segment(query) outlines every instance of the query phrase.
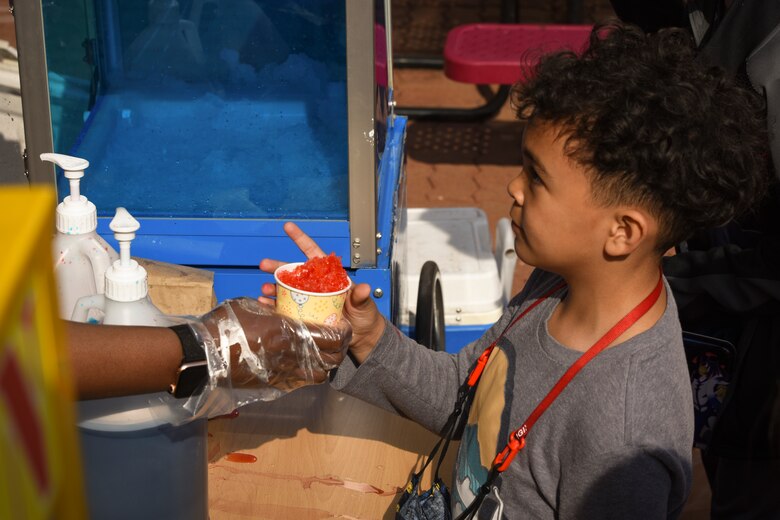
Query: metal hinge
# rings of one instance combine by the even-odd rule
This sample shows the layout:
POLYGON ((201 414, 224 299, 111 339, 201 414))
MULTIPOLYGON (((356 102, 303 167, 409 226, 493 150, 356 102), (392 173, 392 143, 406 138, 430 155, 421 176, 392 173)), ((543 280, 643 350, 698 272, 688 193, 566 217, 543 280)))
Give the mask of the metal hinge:
POLYGON ((22 155, 23 161, 24 170, 24 174, 28 182, 29 182, 29 166, 27 149, 25 148, 22 155))

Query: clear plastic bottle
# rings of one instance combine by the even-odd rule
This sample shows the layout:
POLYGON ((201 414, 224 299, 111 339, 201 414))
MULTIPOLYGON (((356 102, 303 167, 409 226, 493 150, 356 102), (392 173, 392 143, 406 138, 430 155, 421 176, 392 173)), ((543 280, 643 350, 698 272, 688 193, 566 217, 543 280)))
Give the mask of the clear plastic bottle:
POLYGON ((87 160, 60 154, 44 153, 39 157, 45 161, 51 161, 60 167, 70 182, 70 192, 56 208, 56 232, 53 242, 54 266, 60 311, 60 316, 65 319, 70 319, 76 301, 85 296, 103 294, 105 285, 104 276, 107 269, 118 257, 117 252, 96 232, 97 224, 96 206, 80 193, 80 180, 89 164, 87 160))
MULTIPOLYGON (((85 472, 88 504, 93 518, 127 519, 150 518, 172 518, 207 519, 207 428, 205 420, 198 420, 179 426, 173 426, 165 404, 174 398, 165 392, 123 397, 79 401, 79 428, 85 472)), ((147 273, 130 255, 130 244, 141 225, 123 208, 118 208, 110 227, 120 245, 120 257, 105 273, 105 294, 84 297, 76 303, 72 317, 73 321, 113 325, 170 326, 179 321, 163 314, 149 299, 147 273)))

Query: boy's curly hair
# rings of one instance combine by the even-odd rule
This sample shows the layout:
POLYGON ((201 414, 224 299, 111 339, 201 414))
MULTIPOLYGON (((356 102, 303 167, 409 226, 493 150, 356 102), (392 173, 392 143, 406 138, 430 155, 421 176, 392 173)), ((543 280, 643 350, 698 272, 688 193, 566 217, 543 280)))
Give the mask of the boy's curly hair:
POLYGON ((519 118, 526 121, 536 118, 558 125, 566 139, 567 154, 587 169, 591 176, 594 201, 600 205, 637 204, 651 211, 659 220, 660 232, 658 250, 665 250, 689 237, 696 231, 725 224, 758 201, 765 188, 767 180, 768 153, 764 102, 756 93, 740 86, 722 70, 695 62, 696 48, 689 34, 681 29, 670 29, 647 35, 635 27, 614 22, 593 28, 588 48, 580 54, 568 51, 554 53, 543 57, 529 77, 514 87, 512 100, 519 118))

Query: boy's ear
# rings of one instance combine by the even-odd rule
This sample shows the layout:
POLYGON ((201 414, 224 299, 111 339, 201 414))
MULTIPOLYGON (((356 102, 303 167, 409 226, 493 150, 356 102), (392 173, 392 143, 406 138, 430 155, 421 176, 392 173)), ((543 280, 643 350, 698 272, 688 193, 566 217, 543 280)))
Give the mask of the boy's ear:
POLYGON ((613 214, 609 228, 609 232, 605 246, 605 254, 611 257, 622 257, 630 254, 636 250, 639 246, 649 240, 653 229, 653 221, 648 215, 640 210, 622 208, 613 214))

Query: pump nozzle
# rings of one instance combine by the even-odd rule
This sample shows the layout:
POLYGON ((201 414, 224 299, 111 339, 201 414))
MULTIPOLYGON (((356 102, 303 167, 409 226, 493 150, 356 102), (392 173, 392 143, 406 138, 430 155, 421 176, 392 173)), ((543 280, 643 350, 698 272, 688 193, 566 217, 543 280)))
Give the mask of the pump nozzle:
POLYGON ((65 197, 57 208, 57 228, 61 233, 70 234, 84 234, 95 230, 97 226, 96 208, 86 197, 80 194, 80 181, 89 165, 87 160, 62 154, 52 153, 41 153, 40 160, 52 162, 61 168, 70 185, 70 195, 65 197))
POLYGON ((70 198, 70 202, 79 202, 81 198, 80 193, 79 179, 84 176, 84 172, 89 166, 89 162, 85 159, 70 156, 62 154, 52 153, 42 153, 40 156, 41 160, 52 162, 61 168, 64 172, 65 177, 69 179, 71 192, 70 198))
POLYGON ((119 249, 120 259, 113 264, 106 272, 106 296, 115 301, 135 301, 145 297, 148 291, 146 270, 131 258, 130 249, 132 240, 136 237, 136 232, 140 227, 139 223, 124 207, 118 207, 109 227, 114 233, 114 237, 119 243, 119 249))
POLYGON ((135 233, 140 227, 139 222, 123 207, 118 207, 115 215, 108 227, 114 232, 115 239, 119 242, 120 250, 120 268, 126 268, 130 267, 130 262, 131 258, 130 251, 130 243, 135 237, 135 233))

